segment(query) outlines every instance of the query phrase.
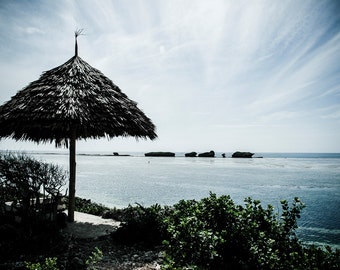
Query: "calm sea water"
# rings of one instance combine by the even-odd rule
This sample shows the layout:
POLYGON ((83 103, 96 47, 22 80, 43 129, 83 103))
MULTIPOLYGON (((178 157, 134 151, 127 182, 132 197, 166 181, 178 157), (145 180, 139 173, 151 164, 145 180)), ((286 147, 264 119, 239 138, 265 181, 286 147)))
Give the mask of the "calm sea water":
MULTIPOLYGON (((265 207, 269 203, 280 210, 280 200, 285 199, 292 203, 294 197, 299 197, 306 205, 299 223, 298 234, 303 241, 319 244, 328 244, 340 249, 340 154, 330 154, 264 153, 256 155, 264 158, 243 159, 221 158, 185 158, 183 153, 177 153, 175 157, 144 157, 142 153, 131 153, 131 156, 113 156, 77 155, 77 195, 111 207, 125 207, 129 204, 139 203, 148 206, 154 204, 171 205, 182 199, 199 199, 209 196, 210 190, 218 195, 229 194, 236 203, 243 204, 244 198, 249 197, 260 200, 265 207)), ((35 153, 34 156, 45 161, 61 165, 68 171, 68 154, 49 154, 35 153)))

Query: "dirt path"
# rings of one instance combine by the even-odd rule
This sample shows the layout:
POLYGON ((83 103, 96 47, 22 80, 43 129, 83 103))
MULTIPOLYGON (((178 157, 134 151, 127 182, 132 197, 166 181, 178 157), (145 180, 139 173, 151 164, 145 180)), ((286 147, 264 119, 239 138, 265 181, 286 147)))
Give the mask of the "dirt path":
MULTIPOLYGON (((75 221, 72 223, 67 223, 67 227, 63 231, 75 237, 76 238, 83 239, 92 238, 90 239, 96 238, 107 235, 116 230, 120 226, 120 222, 109 219, 104 219, 98 216, 83 213, 79 212, 75 212, 75 221)), ((67 214, 67 211, 64 212, 67 214)))
POLYGON ((110 233, 116 230, 120 226, 120 222, 115 221, 111 219, 104 219, 100 217, 75 211, 75 221, 72 223, 67 223, 67 227, 62 231, 74 238, 72 246, 72 253, 74 253, 75 258, 87 257, 91 255, 95 248, 99 248, 103 253, 103 258, 96 265, 96 269, 101 270, 107 270, 111 269, 116 270, 159 270, 160 268, 159 262, 161 253, 160 250, 154 249, 150 250, 146 249, 113 244, 110 235, 110 233))

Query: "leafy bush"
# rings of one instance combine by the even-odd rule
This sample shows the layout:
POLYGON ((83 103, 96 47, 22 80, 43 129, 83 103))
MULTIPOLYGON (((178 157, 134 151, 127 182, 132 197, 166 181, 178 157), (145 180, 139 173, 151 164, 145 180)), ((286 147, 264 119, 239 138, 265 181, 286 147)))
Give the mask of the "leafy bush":
POLYGON ((259 201, 246 198, 244 205, 236 205, 229 196, 218 197, 211 192, 210 196, 199 201, 193 200, 183 200, 171 207, 163 207, 156 205, 147 208, 139 205, 109 212, 111 216, 118 216, 124 224, 113 234, 113 238, 125 244, 142 243, 148 245, 158 245, 163 240, 166 256, 163 269, 339 269, 339 250, 334 251, 329 248, 323 249, 314 246, 308 247, 304 246, 299 242, 295 233, 297 222, 304 205, 297 197, 290 206, 286 200, 281 201, 282 210, 280 215, 269 204, 265 209, 259 201))
POLYGON ((164 237, 165 229, 163 221, 169 211, 169 207, 162 207, 158 204, 148 207, 144 207, 138 204, 138 205, 134 207, 130 205, 121 212, 120 213, 120 220, 123 222, 121 226, 117 231, 113 233, 113 239, 122 243, 127 244, 142 243, 147 246, 151 246, 161 244, 164 237))
POLYGON ((235 205, 229 196, 218 197, 211 193, 209 197, 199 201, 191 200, 187 201, 183 200, 176 204, 164 221, 167 228, 169 238, 164 241, 166 247, 167 259, 164 268, 173 269, 181 269, 186 266, 190 269, 323 269, 336 269, 338 265, 339 251, 334 252, 330 250, 324 251, 316 247, 306 248, 301 245, 296 237, 297 219, 305 205, 296 197, 290 207, 286 201, 281 201, 282 207, 282 213, 280 218, 271 205, 264 209, 259 201, 248 198, 245 201, 245 206, 235 205))
POLYGON ((90 255, 88 259, 86 259, 85 263, 87 267, 87 269, 92 270, 96 270, 96 264, 98 264, 103 258, 103 252, 97 247, 95 247, 95 251, 93 251, 91 255, 90 255))
POLYGON ((83 261, 81 259, 72 261, 68 261, 66 265, 65 265, 60 268, 58 266, 58 258, 56 257, 49 257, 45 258, 45 261, 33 263, 31 262, 25 262, 26 269, 31 270, 55 270, 64 269, 65 266, 67 270, 68 269, 82 269, 95 270, 97 269, 96 265, 103 259, 103 252, 97 247, 96 246, 94 250, 91 254, 86 260, 85 258, 85 262, 83 265, 83 261))
POLYGON ((127 208, 117 208, 115 207, 104 212, 101 218, 110 219, 108 218, 113 219, 117 221, 124 221, 125 219, 125 217, 126 213, 130 210, 127 210, 130 206, 127 208))
POLYGON ((57 258, 55 257, 51 258, 46 258, 44 262, 42 263, 39 262, 37 263, 26 262, 26 268, 29 270, 56 270, 60 269, 57 266, 57 258))
POLYGON ((55 165, 42 162, 26 155, 12 154, 4 154, 0 156, 0 202, 0 213, 5 213, 5 202, 9 201, 13 202, 11 206, 20 216, 23 222, 29 221, 35 219, 43 218, 47 212, 51 212, 50 210, 51 204, 47 204, 46 202, 53 202, 57 204, 61 196, 61 189, 65 182, 66 176, 63 170, 59 167, 55 165))
POLYGON ((64 171, 57 166, 39 161, 31 157, 21 154, 0 154, 0 237, 1 241, 0 248, 1 260, 11 258, 41 249, 49 250, 59 238, 59 226, 58 221, 57 208, 61 194, 61 189, 65 182, 66 177, 64 171))
MULTIPOLYGON (((76 197, 75 200, 75 211, 77 211, 94 215, 101 216, 107 211, 109 210, 109 208, 101 204, 100 204, 93 202, 89 199, 85 199, 78 197, 76 197)), ((68 198, 66 198, 65 202, 67 206, 68 204, 68 198)))

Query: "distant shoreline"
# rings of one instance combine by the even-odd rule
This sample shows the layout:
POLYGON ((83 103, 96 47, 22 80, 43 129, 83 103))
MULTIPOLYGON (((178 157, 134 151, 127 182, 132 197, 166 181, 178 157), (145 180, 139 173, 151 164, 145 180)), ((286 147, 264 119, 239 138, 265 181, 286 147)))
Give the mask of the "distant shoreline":
MULTIPOLYGON (((260 157, 267 158, 340 158, 340 153, 310 153, 288 152, 256 152, 252 159, 256 159, 260 157)), ((77 156, 100 157, 132 157, 155 158, 159 157, 146 157, 143 155, 147 152, 136 151, 138 152, 125 151, 127 152, 122 151, 117 155, 112 154, 115 152, 99 152, 81 151, 77 153, 77 156)), ((64 151, 38 151, 26 150, 22 151, 10 150, 0 150, 0 153, 20 153, 32 155, 69 155, 68 150, 64 151)), ((215 158, 222 159, 222 154, 225 153, 226 158, 230 158, 233 152, 216 152, 215 154, 215 158)), ((187 158, 189 159, 194 157, 185 157, 185 152, 175 152, 175 158, 187 158)), ((166 156, 161 158, 167 158, 166 156)), ((169 158, 174 158, 173 156, 169 158)))

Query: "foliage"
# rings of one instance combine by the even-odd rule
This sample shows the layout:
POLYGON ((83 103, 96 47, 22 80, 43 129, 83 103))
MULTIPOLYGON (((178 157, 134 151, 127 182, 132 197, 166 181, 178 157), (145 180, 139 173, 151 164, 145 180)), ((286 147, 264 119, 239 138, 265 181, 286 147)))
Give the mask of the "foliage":
POLYGON ((154 245, 162 243, 164 231, 164 226, 162 221, 164 217, 166 209, 156 204, 150 207, 144 207, 138 203, 135 207, 130 205, 125 208, 114 208, 110 209, 101 204, 98 204, 89 200, 76 197, 76 211, 101 216, 106 219, 112 219, 122 222, 120 227, 112 235, 114 241, 128 245, 138 243, 142 243, 146 245, 154 245))
POLYGON ((16 257, 18 254, 23 254, 36 251, 39 248, 47 250, 59 239, 59 216, 57 213, 57 208, 61 195, 61 189, 65 181, 65 175, 63 170, 57 166, 39 161, 29 156, 22 154, 0 153, 0 236, 1 242, 0 247, 1 259, 16 257))
POLYGON ((130 210, 128 210, 130 206, 127 208, 117 208, 115 207, 104 212, 102 216, 104 218, 109 219, 113 219, 117 221, 124 221, 125 219, 125 217, 126 213, 130 210))
POLYGON ((113 233, 113 239, 126 244, 142 243, 145 245, 149 246, 161 244, 165 233, 165 229, 163 221, 169 211, 170 208, 166 207, 162 207, 158 204, 148 207, 144 207, 141 205, 137 204, 137 206, 132 206, 130 205, 120 213, 120 218, 122 222, 121 226, 117 231, 113 233))
MULTIPOLYGON (((211 192, 210 196, 199 201, 193 200, 183 200, 171 207, 162 207, 157 204, 149 207, 145 207, 139 204, 122 209, 112 209, 108 211, 106 207, 93 203, 89 200, 77 199, 81 206, 78 210, 82 209, 92 213, 96 212, 100 214, 104 212, 106 216, 122 221, 122 225, 112 236, 114 241, 118 241, 123 244, 142 244, 148 246, 163 244, 166 256, 163 265, 163 269, 339 269, 339 261, 340 251, 327 247, 322 249, 314 246, 304 246, 299 242, 295 233, 297 222, 304 205, 298 198, 294 199, 291 205, 285 200, 280 201, 282 209, 278 214, 270 204, 265 209, 259 201, 246 197, 244 205, 236 205, 229 196, 217 196, 211 192)), ((104 257, 100 249, 96 248, 84 263, 88 269, 96 269, 96 264, 104 257)), ((45 269, 42 264, 35 269, 45 269)))
POLYGON ((334 251, 329 248, 323 249, 314 246, 308 247, 302 245, 297 238, 295 231, 297 227, 297 221, 304 206, 299 198, 295 198, 290 206, 286 200, 281 201, 282 210, 278 214, 270 204, 265 209, 259 201, 246 197, 244 205, 236 205, 229 196, 218 197, 211 192, 210 196, 199 201, 193 200, 183 200, 171 207, 163 207, 156 205, 149 207, 144 207, 140 205, 133 206, 117 211, 110 211, 112 216, 118 216, 124 223, 113 235, 114 240, 118 240, 125 244, 143 243, 147 245, 158 245, 162 239, 166 255, 165 261, 163 265, 163 269, 339 269, 339 250, 334 251))
MULTIPOLYGON (((95 247, 95 249, 89 257, 85 260, 85 264, 80 263, 80 265, 76 265, 72 264, 72 262, 67 266, 67 270, 68 268, 77 269, 82 269, 97 270, 96 266, 103 258, 103 252, 97 247, 95 247)), ((44 262, 38 262, 34 263, 30 262, 25 262, 26 269, 31 270, 59 270, 57 263, 58 258, 56 257, 47 257, 44 262)))
POLYGON ((11 199, 19 197, 20 199, 29 193, 34 193, 34 195, 40 191, 49 195, 53 195, 60 194, 60 190, 66 181, 66 176, 64 171, 59 166, 39 161, 25 154, 13 154, 10 153, 6 154, 0 155, 0 176, 2 188, 6 188, 8 193, 4 194, 6 198, 11 199))
POLYGON ((235 205, 229 196, 218 197, 211 193, 210 197, 197 201, 193 200, 181 201, 175 205, 173 210, 165 220, 169 238, 163 242, 166 246, 167 258, 164 269, 181 269, 185 266, 189 269, 321 269, 335 269, 338 265, 339 252, 325 251, 314 247, 306 248, 300 244, 295 234, 297 226, 297 219, 305 205, 296 197, 290 207, 286 201, 281 201, 283 211, 280 218, 271 205, 264 209, 258 200, 245 199, 245 206, 235 205))
POLYGON ((97 247, 95 247, 95 251, 92 252, 92 256, 91 254, 88 259, 87 259, 85 263, 87 267, 87 269, 92 270, 96 270, 96 269, 95 265, 100 261, 101 261, 103 257, 103 252, 97 247))
MULTIPOLYGON (((75 200, 75 211, 77 211, 94 215, 101 216, 107 211, 109 210, 109 208, 101 204, 96 203, 91 201, 90 199, 86 199, 78 197, 76 197, 75 200)), ((68 198, 66 198, 66 205, 68 205, 68 198)))
MULTIPOLYGON (((0 205, 2 207, 6 201, 12 201, 12 207, 18 208, 14 210, 21 212, 21 218, 26 221, 33 217, 42 217, 44 214, 46 204, 43 203, 47 197, 53 201, 57 202, 61 196, 61 189, 65 182, 66 177, 64 171, 59 167, 55 165, 42 162, 23 154, 4 154, 0 156, 0 205)), ((1 212, 4 213, 4 207, 1 212)))
POLYGON ((45 259, 44 263, 40 263, 40 262, 37 263, 25 262, 27 270, 58 270, 57 263, 57 259, 56 257, 50 258, 50 257, 45 259))

